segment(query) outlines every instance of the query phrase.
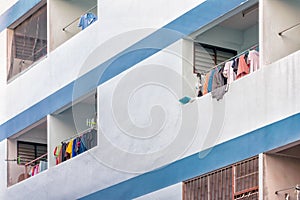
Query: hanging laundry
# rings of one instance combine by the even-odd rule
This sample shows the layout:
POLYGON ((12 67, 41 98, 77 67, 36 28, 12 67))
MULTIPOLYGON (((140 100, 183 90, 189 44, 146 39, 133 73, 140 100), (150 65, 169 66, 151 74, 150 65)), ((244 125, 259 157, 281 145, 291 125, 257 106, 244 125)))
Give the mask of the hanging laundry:
POLYGON ((91 131, 83 135, 82 136, 82 140, 84 143, 87 149, 91 149, 93 147, 97 145, 97 131, 95 130, 91 130, 91 131))
POLYGON ((61 142, 61 145, 58 145, 54 150, 54 156, 55 156, 57 160, 56 164, 58 164, 74 157, 81 153, 82 153, 96 146, 97 144, 97 131, 98 130, 94 129, 89 130, 83 133, 80 133, 83 135, 81 135, 69 140, 68 142, 61 142))
POLYGON ((213 79, 212 87, 212 91, 226 84, 227 83, 227 79, 223 76, 223 69, 225 68, 220 66, 216 68, 215 71, 213 79))
POLYGON ((73 141, 72 146, 72 157, 75 157, 77 154, 77 150, 76 152, 77 146, 77 139, 76 137, 73 141))
POLYGON ((212 98, 216 98, 217 100, 218 101, 223 98, 223 97, 227 91, 227 85, 224 85, 222 86, 218 88, 217 88, 211 92, 212 98))
POLYGON ((39 172, 39 164, 37 164, 36 166, 35 164, 34 171, 34 175, 38 174, 39 172))
POLYGON ((66 159, 67 161, 66 152, 67 143, 63 142, 62 143, 62 150, 61 154, 62 158, 61 156, 61 162, 65 161, 66 159))
POLYGON ((233 61, 232 66, 234 73, 237 74, 239 62, 239 58, 235 58, 233 61))
POLYGON ((250 64, 250 73, 251 73, 259 69, 259 52, 255 50, 251 50, 249 53, 248 58, 248 60, 250 64))
POLYGON ((81 138, 79 138, 79 139, 78 143, 79 141, 78 148, 78 152, 79 154, 82 153, 87 150, 86 146, 83 144, 85 143, 83 143, 81 138))
POLYGON ((249 66, 246 61, 245 58, 246 55, 241 55, 239 58, 238 68, 237 75, 237 79, 238 79, 248 74, 249 74, 249 66))
POLYGON ((35 168, 35 166, 31 168, 30 172, 30 176, 34 176, 35 168))
POLYGON ((45 161, 40 161, 39 166, 39 172, 41 172, 47 169, 47 162, 45 161))
POLYGON ((73 143, 73 139, 71 139, 67 146, 66 151, 66 153, 68 153, 70 158, 72 158, 72 153, 73 143))
POLYGON ((227 77, 227 83, 230 84, 235 80, 236 80, 236 74, 231 66, 232 66, 234 61, 228 61, 227 63, 226 61, 223 71, 223 75, 226 79, 227 77))
POLYGON ((210 92, 212 91, 212 86, 214 74, 216 71, 214 70, 212 70, 210 74, 208 84, 207 91, 210 92))
POLYGON ((96 17, 93 13, 89 12, 90 13, 87 13, 81 16, 80 19, 78 26, 79 27, 81 27, 83 31, 83 29, 84 29, 97 20, 97 15, 96 17))
POLYGON ((90 131, 91 137, 92 139, 90 148, 92 148, 96 146, 97 146, 97 131, 94 129, 90 131))
POLYGON ((58 163, 62 162, 61 156, 62 152, 62 145, 61 144, 57 146, 56 146, 54 150, 54 155, 56 158, 56 164, 60 164, 58 163))
POLYGON ((211 72, 210 72, 206 74, 205 79, 204 85, 203 88, 203 95, 207 94, 208 92, 208 84, 211 72))
POLYGON ((206 78, 204 77, 200 74, 198 72, 197 77, 197 82, 195 86, 196 90, 197 97, 199 97, 203 96, 203 91, 202 93, 203 85, 203 80, 206 78))

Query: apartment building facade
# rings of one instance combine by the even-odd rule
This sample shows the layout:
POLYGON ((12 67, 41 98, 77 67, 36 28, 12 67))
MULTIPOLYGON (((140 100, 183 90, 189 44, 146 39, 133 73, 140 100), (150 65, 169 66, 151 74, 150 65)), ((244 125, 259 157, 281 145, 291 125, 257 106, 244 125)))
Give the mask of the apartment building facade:
POLYGON ((208 199, 300 199, 300 145, 300 86, 299 82, 300 46, 299 37, 300 27, 299 0, 237 0, 227 1, 217 0, 167 1, 29 0, 10 0, 0 5, 0 170, 0 199, 208 199))

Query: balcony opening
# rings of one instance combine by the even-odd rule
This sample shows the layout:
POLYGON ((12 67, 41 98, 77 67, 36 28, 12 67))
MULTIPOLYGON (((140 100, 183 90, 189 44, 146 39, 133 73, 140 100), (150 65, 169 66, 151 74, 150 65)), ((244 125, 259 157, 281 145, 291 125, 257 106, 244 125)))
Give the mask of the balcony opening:
POLYGON ((97 145, 97 103, 97 97, 96 92, 93 92, 88 95, 82 98, 76 102, 58 111, 50 116, 50 151, 53 153, 49 157, 50 167, 54 166, 71 159, 78 155, 87 151, 97 145))
POLYGON ((263 184, 264 188, 263 199, 286 199, 283 197, 287 196, 291 199, 300 199, 300 177, 299 173, 300 169, 300 141, 296 141, 296 142, 286 145, 270 151, 264 154, 263 160, 264 165, 263 184))
POLYGON ((226 90, 228 85, 227 85, 240 78, 259 69, 259 49, 258 45, 259 41, 258 6, 258 2, 257 4, 251 5, 245 4, 228 13, 205 27, 193 33, 189 36, 193 38, 193 45, 192 49, 193 53, 193 70, 185 69, 184 75, 193 71, 194 75, 185 75, 191 78, 191 85, 196 85, 195 91, 195 95, 199 97, 218 89, 226 90))
POLYGON ((47 139, 47 122, 45 118, 39 122, 10 137, 7 141, 7 171, 8 169, 7 178, 7 185, 10 186, 15 184, 30 177, 34 176, 40 173, 48 168, 47 139))
POLYGON ((7 51, 8 56, 7 69, 7 80, 10 80, 17 75, 23 72, 46 55, 47 53, 47 7, 45 1, 42 1, 24 16, 8 28, 7 37, 7 42, 8 46, 7 51))
POLYGON ((97 0, 81 1, 83 0, 55 0, 49 2, 49 13, 51 23, 50 24, 50 51, 52 51, 65 42, 84 29, 88 26, 94 23, 98 19, 97 4, 97 0))
POLYGON ((263 40, 262 48, 264 53, 263 58, 263 62, 268 65, 293 53, 300 50, 300 43, 299 39, 300 31, 300 16, 299 12, 300 6, 300 1, 290 0, 278 0, 276 1, 270 0, 260 2, 263 4, 264 11, 262 13, 264 21, 263 22, 265 28, 264 29, 262 34, 263 40))

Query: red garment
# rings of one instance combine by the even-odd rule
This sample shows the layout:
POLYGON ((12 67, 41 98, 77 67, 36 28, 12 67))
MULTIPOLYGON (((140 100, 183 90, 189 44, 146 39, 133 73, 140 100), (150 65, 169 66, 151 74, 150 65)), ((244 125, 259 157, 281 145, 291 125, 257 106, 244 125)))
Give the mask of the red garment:
POLYGON ((241 55, 239 58, 239 61, 237 73, 237 79, 238 79, 248 74, 249 74, 249 63, 248 65, 245 59, 245 55, 241 55))

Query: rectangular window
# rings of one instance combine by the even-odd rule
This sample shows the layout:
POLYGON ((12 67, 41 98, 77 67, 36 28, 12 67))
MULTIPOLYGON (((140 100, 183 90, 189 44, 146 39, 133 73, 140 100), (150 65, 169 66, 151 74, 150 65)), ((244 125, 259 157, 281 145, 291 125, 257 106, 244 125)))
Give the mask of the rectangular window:
POLYGON ((210 45, 198 43, 194 43, 194 73, 199 73, 206 72, 214 66, 231 58, 235 56, 237 53, 236 51, 219 47, 212 46, 210 45))
MULTIPOLYGON (((45 144, 36 143, 19 141, 17 143, 17 155, 20 160, 20 163, 18 164, 24 165, 29 162, 47 153, 47 145, 45 144)), ((35 164, 39 164, 37 163, 32 163, 35 164)))
POLYGON ((189 180, 184 181, 183 188, 183 199, 186 200, 201 199, 201 200, 230 199, 237 200, 254 199, 258 199, 258 157, 255 157, 239 162, 227 167, 217 170, 205 175, 199 176, 189 180))
POLYGON ((47 54, 47 6, 43 5, 32 14, 17 25, 13 25, 8 31, 8 55, 7 80, 8 80, 25 70, 35 62, 47 54))

